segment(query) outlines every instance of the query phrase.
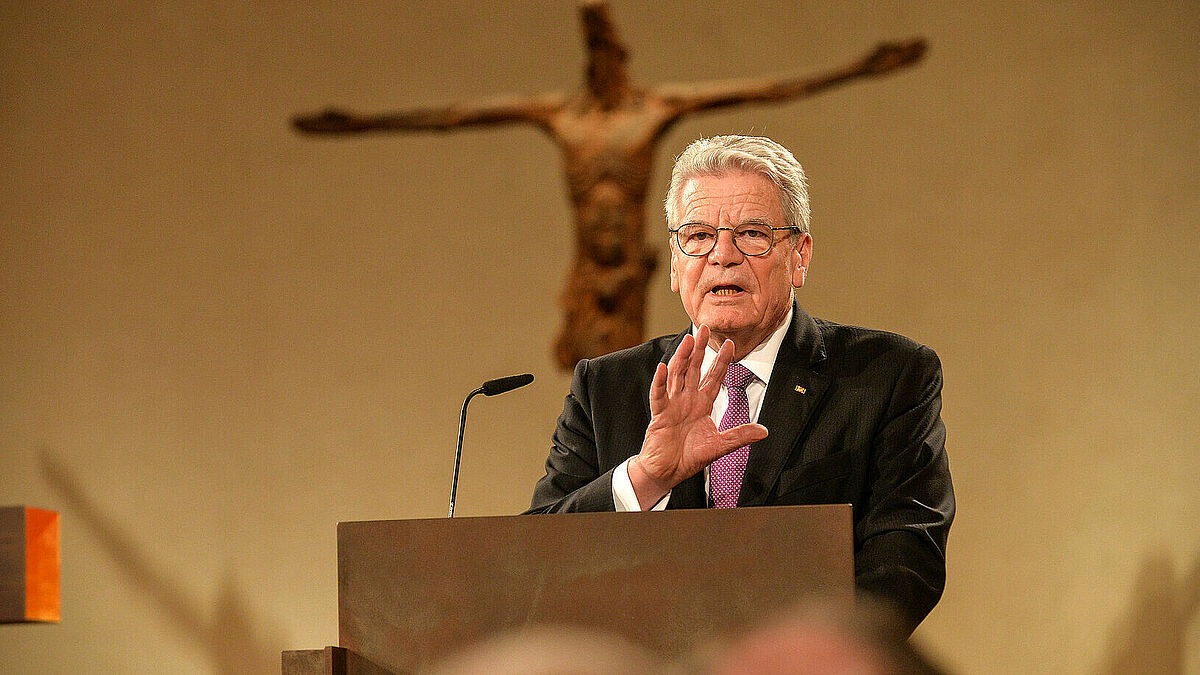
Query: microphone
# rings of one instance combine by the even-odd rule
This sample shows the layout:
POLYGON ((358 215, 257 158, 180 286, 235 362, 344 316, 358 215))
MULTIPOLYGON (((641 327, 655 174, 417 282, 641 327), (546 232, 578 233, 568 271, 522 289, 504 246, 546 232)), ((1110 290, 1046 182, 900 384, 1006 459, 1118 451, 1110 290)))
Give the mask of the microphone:
POLYGON ((482 393, 486 396, 492 396, 504 393, 530 384, 534 379, 533 375, 527 373, 494 379, 484 382, 482 386, 471 392, 464 401, 460 415, 460 421, 449 505, 449 518, 453 518, 456 497, 467 407, 470 400, 475 396, 482 393))
POLYGON ((491 396, 501 394, 511 390, 525 386, 531 383, 534 379, 533 375, 527 373, 494 379, 486 382, 480 387, 480 392, 487 396, 491 396))

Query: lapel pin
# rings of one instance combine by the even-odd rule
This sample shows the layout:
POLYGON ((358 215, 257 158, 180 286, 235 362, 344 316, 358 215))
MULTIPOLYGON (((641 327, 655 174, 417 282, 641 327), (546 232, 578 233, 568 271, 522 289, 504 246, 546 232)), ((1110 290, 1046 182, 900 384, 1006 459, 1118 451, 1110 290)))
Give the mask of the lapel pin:
POLYGON ((796 385, 795 387, 795 391, 801 394, 805 394, 806 392, 806 388, 800 385, 796 385))

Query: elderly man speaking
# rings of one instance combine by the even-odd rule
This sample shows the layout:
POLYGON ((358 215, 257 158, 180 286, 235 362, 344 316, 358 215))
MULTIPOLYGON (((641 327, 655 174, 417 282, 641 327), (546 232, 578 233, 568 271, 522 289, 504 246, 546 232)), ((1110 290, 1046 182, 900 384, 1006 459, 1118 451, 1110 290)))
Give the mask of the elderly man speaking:
POLYGON ((692 322, 690 330, 577 364, 543 476, 535 487, 530 513, 853 503, 856 589, 898 607, 910 632, 937 603, 945 583, 945 546, 955 507, 940 415, 942 379, 939 359, 931 349, 895 334, 811 318, 794 300, 795 289, 803 286, 812 254, 808 198, 803 169, 788 150, 766 137, 721 136, 692 142, 677 159, 665 203, 671 250, 670 282, 692 322))

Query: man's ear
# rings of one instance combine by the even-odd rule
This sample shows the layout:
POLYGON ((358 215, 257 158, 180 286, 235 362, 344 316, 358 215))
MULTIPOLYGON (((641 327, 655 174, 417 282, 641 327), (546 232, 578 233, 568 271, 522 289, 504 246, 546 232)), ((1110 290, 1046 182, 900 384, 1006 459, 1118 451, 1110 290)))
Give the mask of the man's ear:
POLYGON ((795 289, 803 286, 806 280, 807 270, 811 261, 812 251, 812 238, 808 233, 804 233, 793 254, 797 257, 796 266, 793 273, 792 285, 795 289))
POLYGON ((671 291, 678 294, 680 290, 679 281, 677 277, 675 264, 676 262, 676 253, 669 240, 668 243, 669 249, 671 252, 669 277, 671 291))

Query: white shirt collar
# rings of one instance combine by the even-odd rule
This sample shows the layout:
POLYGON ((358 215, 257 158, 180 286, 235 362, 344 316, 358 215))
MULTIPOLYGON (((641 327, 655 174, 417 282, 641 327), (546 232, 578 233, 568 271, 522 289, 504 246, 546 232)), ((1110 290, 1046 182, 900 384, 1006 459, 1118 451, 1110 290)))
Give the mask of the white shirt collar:
MULTIPOLYGON (((753 349, 740 363, 754 374, 757 379, 765 385, 769 383, 771 373, 783 340, 792 321, 794 310, 794 305, 789 310, 784 320, 768 339, 753 349)), ((707 373, 716 357, 716 351, 706 344, 704 358, 702 366, 702 373, 707 373)), ((696 328, 693 324, 691 333, 695 335, 696 328)))

